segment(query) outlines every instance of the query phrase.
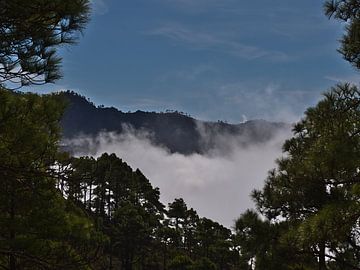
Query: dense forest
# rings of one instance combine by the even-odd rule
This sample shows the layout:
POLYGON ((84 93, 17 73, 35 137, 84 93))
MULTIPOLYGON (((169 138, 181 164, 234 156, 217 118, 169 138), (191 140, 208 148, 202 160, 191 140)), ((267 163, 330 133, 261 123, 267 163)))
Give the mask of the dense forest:
MULTIPOLYGON (((302 120, 294 126, 292 138, 283 145, 284 157, 278 160, 276 168, 269 172, 263 188, 252 193, 257 209, 240 214, 231 230, 214 221, 200 216, 180 198, 166 205, 159 201, 160 193, 139 170, 134 171, 119 157, 110 153, 97 157, 74 157, 60 150, 61 131, 60 124, 67 103, 59 94, 40 95, 15 91, 25 85, 49 83, 60 78, 59 68, 60 60, 55 51, 58 45, 75 43, 78 32, 84 28, 89 17, 89 2, 85 0, 32 1, 16 0, 2 0, 0 4, 0 189, 0 268, 8 270, 37 269, 206 269, 306 270, 315 269, 323 270, 360 269, 360 91, 355 85, 339 84, 328 91, 317 105, 307 110, 302 120)), ((339 50, 347 61, 359 69, 360 41, 359 21, 360 1, 338 1, 325 2, 326 15, 347 22, 346 31, 339 50)))
POLYGON ((2 182, 1 205, 1 251, 0 264, 6 269, 35 269, 180 269, 191 266, 195 269, 231 269, 239 265, 239 256, 234 236, 230 230, 207 218, 200 218, 194 209, 188 209, 183 199, 177 199, 166 207, 159 201, 160 193, 139 170, 134 171, 124 162, 113 154, 105 154, 97 159, 90 157, 75 158, 58 151, 59 135, 59 123, 63 107, 58 95, 43 96, 15 93, 1 90, 0 98, 3 102, 1 109, 1 176, 2 182))

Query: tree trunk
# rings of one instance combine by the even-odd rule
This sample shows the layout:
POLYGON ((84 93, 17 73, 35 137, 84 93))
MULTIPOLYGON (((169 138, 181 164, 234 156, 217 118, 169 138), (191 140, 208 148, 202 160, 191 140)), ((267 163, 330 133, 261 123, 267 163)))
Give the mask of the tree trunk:
POLYGON ((16 260, 14 252, 14 246, 13 248, 15 237, 16 237, 13 225, 15 222, 15 197, 14 199, 15 193, 14 195, 15 191, 13 187, 12 186, 10 201, 10 221, 11 219, 10 225, 11 223, 10 232, 10 241, 12 246, 10 247, 9 260, 9 270, 16 270, 16 260))
POLYGON ((92 198, 92 182, 90 182, 89 189, 89 196, 88 209, 91 210, 92 198))
POLYGON ((167 246, 165 242, 163 245, 163 270, 166 270, 167 268, 167 246))
POLYGON ((112 270, 113 268, 113 254, 112 256, 113 252, 113 244, 111 238, 110 241, 110 247, 109 262, 109 270, 112 270))
POLYGON ((325 242, 321 242, 319 245, 319 270, 325 270, 327 269, 326 266, 325 248, 325 242))
POLYGON ((16 270, 16 260, 14 255, 11 251, 9 257, 9 270, 16 270))

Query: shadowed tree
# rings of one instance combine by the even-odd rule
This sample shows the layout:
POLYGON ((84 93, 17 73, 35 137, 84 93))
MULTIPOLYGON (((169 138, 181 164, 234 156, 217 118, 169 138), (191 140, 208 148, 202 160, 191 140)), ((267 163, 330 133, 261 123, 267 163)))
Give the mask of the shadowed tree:
POLYGON ((312 256, 300 253, 292 241, 284 236, 289 229, 288 222, 272 223, 268 220, 262 220, 258 213, 251 210, 248 210, 236 220, 235 229, 237 242, 240 247, 241 259, 242 263, 248 265, 243 268, 246 269, 267 270, 308 269, 316 269, 317 265, 316 259, 312 256))
POLYGON ((101 241, 101 235, 97 233, 91 222, 82 211, 64 199, 56 188, 56 174, 53 169, 58 155, 59 131, 59 121, 63 108, 63 104, 57 95, 41 96, 33 94, 19 94, 0 89, 0 177, 1 181, 0 190, 0 267, 4 269, 86 269, 90 259, 96 257, 95 251, 101 241))
POLYGON ((163 226, 160 222, 163 218, 164 207, 159 200, 160 194, 158 188, 153 188, 148 179, 138 170, 134 171, 124 162, 114 154, 105 153, 96 159, 83 157, 71 159, 73 169, 68 178, 68 199, 83 206, 96 220, 103 233, 109 236, 110 240, 102 256, 108 257, 108 269, 116 269, 120 267, 127 270, 136 269, 157 269, 160 262, 156 261, 157 247, 162 244, 157 239, 159 229, 163 226))
POLYGON ((220 224, 207 218, 201 218, 198 223, 196 231, 196 237, 198 244, 198 248, 197 253, 198 257, 202 257, 209 260, 216 265, 217 269, 231 269, 232 266, 236 265, 237 256, 238 252, 232 248, 234 247, 232 240, 232 235, 231 231, 220 224))
POLYGON ((360 269, 360 246, 359 241, 360 229, 359 225, 360 211, 360 199, 359 195, 360 175, 359 167, 360 161, 360 93, 357 87, 346 84, 335 86, 316 107, 307 109, 304 119, 294 127, 294 136, 284 144, 285 157, 277 161, 278 168, 270 173, 263 189, 253 192, 259 211, 272 221, 285 220, 289 222, 289 229, 287 237, 298 246, 300 253, 311 254, 318 259, 318 269, 323 270, 335 265, 344 269, 360 269))
POLYGON ((78 35, 84 28, 89 18, 89 0, 0 0, 0 84, 7 83, 11 86, 20 87, 24 85, 37 84, 42 84, 55 81, 61 77, 60 68, 61 59, 57 54, 57 49, 60 45, 67 44, 73 44, 77 39, 78 35))
POLYGON ((345 29, 345 33, 340 41, 341 45, 338 51, 343 55, 344 59, 350 62, 354 66, 358 69, 360 69, 360 2, 357 0, 327 0, 324 5, 325 13, 329 18, 333 17, 334 18, 341 21, 346 23, 345 29))
POLYGON ((169 270, 189 270, 193 269, 193 262, 188 256, 184 255, 175 255, 169 263, 169 270))
POLYGON ((177 248, 182 248, 183 244, 182 240, 184 231, 183 225, 185 221, 186 215, 188 209, 186 204, 182 198, 178 198, 180 199, 175 199, 174 202, 168 204, 168 208, 167 215, 170 219, 170 225, 174 226, 176 231, 175 238, 173 240, 177 248))

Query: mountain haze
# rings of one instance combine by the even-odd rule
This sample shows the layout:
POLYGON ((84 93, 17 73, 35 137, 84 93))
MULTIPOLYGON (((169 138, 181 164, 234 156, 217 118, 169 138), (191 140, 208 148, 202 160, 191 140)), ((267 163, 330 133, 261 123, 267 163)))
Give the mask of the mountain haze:
POLYGON ((230 138, 235 139, 237 143, 244 146, 267 142, 273 138, 280 132, 290 128, 290 124, 269 122, 264 120, 253 120, 238 124, 231 124, 220 121, 216 122, 201 121, 194 118, 181 112, 176 111, 156 112, 145 112, 139 110, 135 112, 123 112, 113 107, 97 106, 86 98, 72 91, 59 92, 67 100, 68 104, 62 120, 63 136, 67 139, 72 139, 81 136, 95 137, 102 132, 112 132, 118 134, 122 134, 130 131, 137 134, 144 134, 156 145, 167 148, 172 153, 180 153, 186 155, 196 153, 203 154, 215 149, 224 147, 221 142, 226 141, 230 138))

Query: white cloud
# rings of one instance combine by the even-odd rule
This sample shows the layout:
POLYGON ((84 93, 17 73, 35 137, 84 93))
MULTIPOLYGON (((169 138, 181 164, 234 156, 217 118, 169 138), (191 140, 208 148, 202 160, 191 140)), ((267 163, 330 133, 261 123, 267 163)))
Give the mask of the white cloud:
POLYGON ((254 188, 261 188, 266 177, 267 171, 274 167, 274 160, 281 156, 281 146, 283 142, 289 135, 289 131, 283 131, 266 143, 245 147, 240 145, 241 138, 231 137, 218 137, 218 148, 205 155, 195 154, 187 156, 176 153, 171 153, 165 149, 152 144, 148 138, 148 134, 130 132, 120 135, 109 133, 102 134, 94 140, 87 138, 80 138, 76 143, 82 143, 87 140, 87 143, 94 144, 98 147, 94 156, 98 156, 105 152, 110 153, 114 152, 125 161, 134 169, 139 168, 150 180, 153 185, 160 188, 162 203, 172 202, 176 198, 183 197, 189 207, 195 208, 201 216, 205 216, 216 220, 229 227, 233 225, 233 221, 246 209, 254 206, 249 195, 254 188))
POLYGON ((246 44, 215 33, 203 32, 191 30, 179 25, 170 25, 166 26, 160 27, 147 32, 146 34, 154 36, 162 36, 177 42, 183 43, 189 46, 193 49, 200 50, 204 50, 221 52, 241 58, 250 60, 262 58, 279 61, 283 61, 288 59, 288 56, 283 52, 264 49, 259 47, 246 44))

